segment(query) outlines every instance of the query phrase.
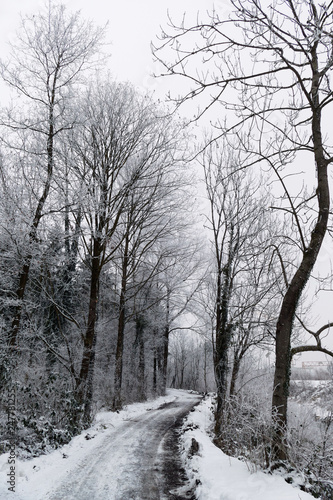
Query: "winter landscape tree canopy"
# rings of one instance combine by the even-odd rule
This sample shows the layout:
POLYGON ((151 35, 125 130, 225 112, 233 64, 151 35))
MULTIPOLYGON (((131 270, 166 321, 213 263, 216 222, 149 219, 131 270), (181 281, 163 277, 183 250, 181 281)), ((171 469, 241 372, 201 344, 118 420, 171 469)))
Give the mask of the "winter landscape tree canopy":
MULTIPOLYGON (((141 454, 136 444, 152 431, 150 450, 141 452, 144 465, 156 469, 150 456, 160 456, 161 469, 153 487, 142 470, 137 487, 122 484, 122 495, 153 495, 156 500, 171 490, 181 495, 179 439, 183 446, 192 498, 207 498, 205 475, 195 478, 195 463, 205 459, 206 444, 196 442, 204 424, 199 412, 209 417, 213 440, 220 453, 245 460, 251 468, 277 474, 301 486, 306 500, 307 492, 323 500, 332 498, 333 402, 331 394, 333 345, 331 337, 333 318, 326 313, 314 318, 314 303, 321 292, 332 293, 332 260, 326 249, 332 246, 330 193, 333 146, 329 114, 332 106, 331 73, 333 66, 333 2, 320 3, 313 0, 228 0, 198 14, 194 24, 186 13, 178 23, 171 11, 151 47, 160 80, 170 83, 166 100, 127 82, 117 81, 108 65, 107 25, 100 27, 62 4, 48 2, 32 15, 22 15, 19 33, 11 40, 9 57, 0 58, 0 75, 11 99, 0 107, 0 454, 31 459, 73 442, 72 438, 91 440, 102 429, 113 426, 111 438, 122 442, 117 453, 124 453, 126 430, 120 427, 133 408, 139 424, 133 423, 132 454, 141 454), (322 365, 300 368, 294 361, 305 352, 322 353, 322 365), (186 424, 181 419, 206 395, 186 424)), ((69 485, 54 486, 54 495, 69 495, 69 485)), ((87 474, 87 483, 94 480, 95 468, 87 474)), ((123 463, 116 453, 113 462, 123 463)))

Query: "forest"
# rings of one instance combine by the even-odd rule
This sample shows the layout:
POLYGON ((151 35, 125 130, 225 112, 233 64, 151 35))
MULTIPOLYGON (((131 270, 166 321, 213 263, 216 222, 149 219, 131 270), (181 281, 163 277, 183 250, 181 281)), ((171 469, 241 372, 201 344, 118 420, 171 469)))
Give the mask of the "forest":
POLYGON ((126 82, 118 82, 105 68, 108 57, 105 30, 60 4, 50 3, 34 15, 23 17, 8 59, 0 59, 0 75, 11 99, 0 110, 0 453, 8 452, 13 434, 21 457, 29 458, 61 446, 90 425, 100 408, 118 412, 127 404, 163 395, 168 387, 216 393, 214 443, 229 455, 246 458, 265 470, 298 470, 312 495, 332 498, 333 438, 332 362, 318 375, 329 382, 320 395, 321 414, 305 426, 295 408, 311 399, 310 382, 303 380, 301 390, 293 363, 302 352, 320 352, 332 359, 331 318, 314 318, 312 306, 320 292, 332 293, 330 184, 333 147, 329 113, 333 103, 331 76, 333 64, 333 2, 319 4, 313 0, 282 0, 267 5, 259 0, 230 0, 230 14, 218 8, 201 16, 195 25, 170 21, 151 49, 161 69, 159 78, 169 79, 172 90, 164 102, 126 82), (181 109, 191 106, 192 119, 183 118, 181 109))

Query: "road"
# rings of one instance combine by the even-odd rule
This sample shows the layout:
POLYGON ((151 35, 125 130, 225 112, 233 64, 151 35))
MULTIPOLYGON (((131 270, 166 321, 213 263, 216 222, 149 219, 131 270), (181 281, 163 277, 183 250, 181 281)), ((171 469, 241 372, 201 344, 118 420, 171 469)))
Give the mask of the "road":
POLYGON ((113 431, 106 433, 104 441, 94 450, 93 456, 84 456, 77 465, 54 491, 49 492, 46 500, 181 500, 190 499, 194 497, 190 491, 186 492, 186 478, 181 468, 177 446, 177 431, 183 418, 200 399, 199 395, 184 393, 174 401, 164 405, 158 409, 149 411, 133 420, 128 421, 113 431), (183 493, 176 493, 180 486, 183 493))

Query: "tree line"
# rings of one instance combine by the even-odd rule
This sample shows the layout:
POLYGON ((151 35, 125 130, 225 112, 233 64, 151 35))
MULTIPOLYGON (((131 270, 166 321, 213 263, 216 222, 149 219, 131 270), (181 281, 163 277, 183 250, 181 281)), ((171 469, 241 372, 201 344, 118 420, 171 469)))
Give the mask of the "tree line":
MULTIPOLYGON (((53 5, 33 16, 24 18, 17 41, 11 47, 10 57, 1 63, 2 79, 12 88, 13 104, 1 111, 1 375, 3 419, 6 411, 6 390, 14 385, 17 397, 18 436, 30 447, 35 439, 40 445, 61 442, 89 424, 96 406, 105 405, 116 412, 126 402, 164 393, 166 388, 169 333, 172 323, 187 305, 183 282, 196 271, 194 239, 188 238, 191 210, 188 186, 187 145, 182 122, 174 118, 148 95, 140 94, 130 83, 120 83, 98 70, 103 62, 103 30, 82 19, 78 13, 68 13, 64 5, 53 5)), ((5 437, 6 422, 2 420, 5 437)))

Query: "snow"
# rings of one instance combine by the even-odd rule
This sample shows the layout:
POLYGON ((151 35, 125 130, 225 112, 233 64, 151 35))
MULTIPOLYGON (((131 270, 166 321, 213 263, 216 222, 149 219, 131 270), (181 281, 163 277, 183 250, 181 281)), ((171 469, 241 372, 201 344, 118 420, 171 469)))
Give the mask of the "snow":
MULTIPOLYGON (((15 465, 17 477, 15 495, 7 489, 7 475, 9 471, 8 454, 0 455, 0 500, 60 500, 53 492, 72 474, 77 474, 78 467, 83 467, 82 472, 91 465, 91 472, 98 470, 101 451, 106 442, 112 441, 118 448, 117 459, 120 468, 124 452, 126 443, 122 442, 128 438, 128 447, 132 446, 129 436, 132 428, 125 425, 140 418, 146 421, 152 416, 150 411, 158 408, 165 403, 189 399, 190 394, 185 391, 169 390, 167 396, 145 403, 132 404, 119 413, 101 412, 97 415, 92 427, 73 439, 70 443, 48 454, 29 460, 17 460, 15 465), (130 429, 126 432, 120 433, 123 427, 130 429)), ((251 466, 239 460, 227 456, 212 443, 210 433, 212 426, 211 397, 201 402, 189 415, 184 425, 187 429, 181 437, 183 450, 182 454, 190 481, 195 484, 196 480, 200 480, 196 491, 199 500, 313 500, 312 496, 287 483, 278 475, 269 475, 259 471, 251 471, 251 466), (199 453, 190 458, 188 453, 193 437, 199 444, 199 453)), ((89 496, 89 492, 82 490, 82 495, 76 496, 76 500, 88 498, 95 500, 96 496, 89 496)), ((75 497, 66 489, 61 500, 68 500, 75 497)), ((117 470, 113 469, 109 476, 110 480, 117 477, 117 470)), ((106 495, 97 497, 107 500, 115 500, 115 497, 106 495)), ((103 494, 106 485, 101 482, 99 493, 103 494)), ((148 431, 141 439, 149 437, 148 431)), ((142 498, 135 496, 136 500, 147 500, 142 498)), ((100 467, 106 467, 105 462, 100 467)))
MULTIPOLYGON (((15 494, 8 490, 7 475, 10 471, 8 461, 9 454, 0 455, 0 500, 44 500, 49 497, 49 492, 53 491, 77 466, 80 462, 84 463, 89 457, 99 456, 99 450, 109 433, 111 438, 113 433, 121 426, 128 421, 132 421, 151 410, 157 409, 162 405, 176 400, 178 392, 170 389, 165 397, 160 397, 152 401, 128 405, 125 409, 118 413, 104 411, 97 414, 93 426, 71 440, 71 442, 48 454, 29 460, 16 460, 15 466, 16 480, 15 494)), ((60 500, 66 500, 65 496, 60 500)))
POLYGON ((213 444, 210 436, 213 424, 212 415, 212 398, 208 397, 197 406, 194 412, 190 413, 184 425, 186 430, 182 437, 182 454, 188 476, 192 483, 200 479, 196 492, 198 500, 313 500, 312 496, 289 484, 278 474, 267 474, 261 471, 254 471, 251 465, 225 454, 213 444), (189 453, 193 437, 199 444, 199 453, 189 457, 189 453))

